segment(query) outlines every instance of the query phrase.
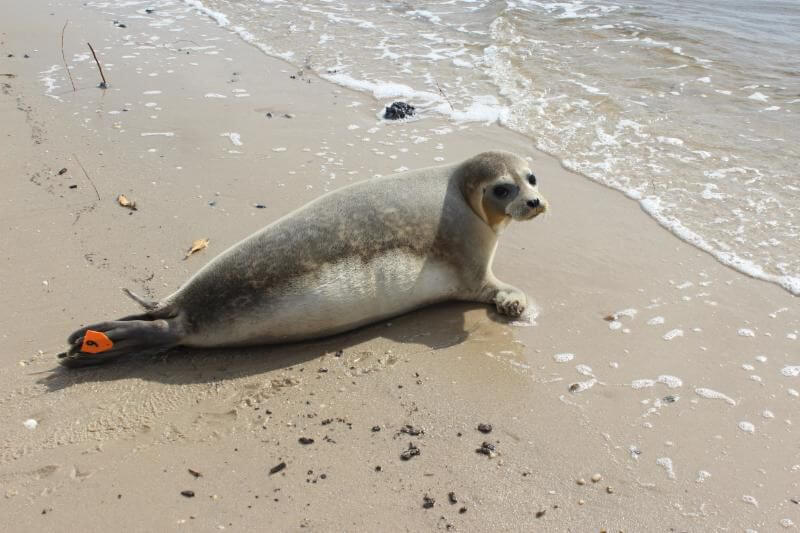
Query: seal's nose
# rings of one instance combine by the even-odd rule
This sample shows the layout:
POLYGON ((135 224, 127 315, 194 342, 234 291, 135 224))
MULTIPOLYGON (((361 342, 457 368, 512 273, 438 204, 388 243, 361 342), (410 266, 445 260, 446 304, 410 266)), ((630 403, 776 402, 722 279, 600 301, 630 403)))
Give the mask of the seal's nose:
POLYGON ((527 205, 531 208, 535 208, 534 209, 540 206, 540 200, 538 199, 535 199, 527 201, 527 205))

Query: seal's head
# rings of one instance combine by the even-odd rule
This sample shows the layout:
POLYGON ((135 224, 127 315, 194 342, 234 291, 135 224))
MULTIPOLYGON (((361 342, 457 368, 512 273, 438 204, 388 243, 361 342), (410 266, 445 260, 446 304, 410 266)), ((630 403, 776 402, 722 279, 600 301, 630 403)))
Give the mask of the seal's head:
POLYGON ((497 232, 502 229, 512 220, 529 220, 546 211, 548 203, 539 192, 537 178, 526 160, 512 153, 496 151, 492 151, 479 154, 461 164, 456 171, 465 198, 476 214, 497 232))

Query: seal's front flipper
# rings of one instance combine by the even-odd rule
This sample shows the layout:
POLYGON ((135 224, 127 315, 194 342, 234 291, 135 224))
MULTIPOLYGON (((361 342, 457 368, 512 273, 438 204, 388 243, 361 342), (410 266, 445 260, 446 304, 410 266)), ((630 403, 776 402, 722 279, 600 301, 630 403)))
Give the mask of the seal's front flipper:
POLYGON ((155 354, 165 351, 179 344, 180 336, 176 330, 176 319, 157 319, 155 320, 122 320, 99 323, 79 329, 71 334, 68 340, 71 346, 67 351, 58 355, 60 364, 70 368, 101 364, 122 356, 155 354))

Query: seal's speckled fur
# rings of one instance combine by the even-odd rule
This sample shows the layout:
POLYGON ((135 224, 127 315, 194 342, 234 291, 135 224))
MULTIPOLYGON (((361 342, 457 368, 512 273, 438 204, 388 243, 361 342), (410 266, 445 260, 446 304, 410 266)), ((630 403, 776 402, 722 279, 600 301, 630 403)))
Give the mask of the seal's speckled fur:
POLYGON ((79 329, 68 338, 72 347, 61 360, 68 366, 90 364, 128 353, 162 351, 177 345, 196 346, 224 346, 294 341, 330 335, 440 301, 463 300, 494 303, 502 313, 517 317, 525 309, 526 297, 521 291, 496 279, 490 269, 499 233, 511 219, 527 220, 546 210, 546 202, 540 196, 527 161, 506 152, 484 152, 460 164, 428 168, 360 182, 325 195, 274 222, 220 254, 170 296, 152 304, 130 294, 147 309, 146 313, 79 329), (112 351, 92 356, 78 351, 86 329, 103 331, 116 343, 112 351), (495 189, 500 185, 508 195, 500 198, 495 189))

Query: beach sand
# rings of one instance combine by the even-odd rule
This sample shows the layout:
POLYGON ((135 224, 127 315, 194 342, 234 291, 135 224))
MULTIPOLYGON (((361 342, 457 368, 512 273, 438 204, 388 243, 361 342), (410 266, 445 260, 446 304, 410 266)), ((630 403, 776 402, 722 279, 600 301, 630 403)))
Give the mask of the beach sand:
POLYGON ((144 3, 104 7, 65 3, 6 4, 0 44, 2 159, 0 362, 0 510, 7 531, 311 530, 612 531, 779 531, 800 523, 800 454, 797 430, 800 381, 800 316, 797 299, 778 287, 734 272, 664 230, 623 195, 564 170, 555 159, 532 149, 530 140, 492 124, 456 124, 432 117, 394 124, 379 120, 384 101, 330 84, 262 52, 182 3, 148 14, 144 3), (530 158, 552 210, 544 217, 510 226, 502 237, 494 263, 497 276, 525 290, 540 312, 533 324, 510 324, 486 305, 439 305, 323 341, 232 350, 185 350, 78 371, 64 371, 55 362, 68 334, 80 325, 138 311, 119 288, 156 298, 165 296, 229 245, 329 190, 380 174, 456 162, 487 149, 506 149, 530 158), (96 48, 111 88, 102 90, 86 41, 96 48), (68 18, 63 47, 78 91, 73 92, 61 58, 61 30, 68 18), (209 247, 183 260, 193 239, 209 238, 209 247), (406 462, 399 457, 411 442, 422 452, 406 462), (119 193, 136 202, 136 212, 117 205, 119 193), (495 444, 494 457, 475 452, 484 441, 495 444), (490 434, 477 431, 480 422, 494 426, 490 434), (432 508, 422 508, 425 495, 436 500, 432 508))

